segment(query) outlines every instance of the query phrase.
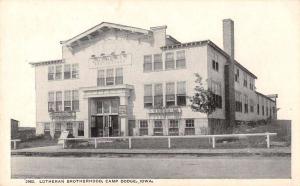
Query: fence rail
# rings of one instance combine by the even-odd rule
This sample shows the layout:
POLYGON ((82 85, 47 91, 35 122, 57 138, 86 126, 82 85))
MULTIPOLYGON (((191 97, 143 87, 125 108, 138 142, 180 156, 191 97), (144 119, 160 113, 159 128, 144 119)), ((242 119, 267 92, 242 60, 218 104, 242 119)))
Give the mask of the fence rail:
POLYGON ((254 136, 266 136, 267 148, 270 148, 270 136, 275 136, 278 134, 276 133, 252 133, 248 134, 228 134, 208 135, 199 135, 179 136, 128 136, 108 137, 102 137, 82 138, 62 138, 59 140, 63 140, 63 148, 67 147, 66 146, 66 141, 73 140, 78 141, 76 140, 80 140, 93 141, 95 149, 96 147, 97 149, 97 144, 100 143, 108 143, 113 142, 114 139, 127 139, 128 141, 128 148, 131 149, 132 147, 132 139, 157 139, 166 138, 168 141, 168 148, 171 148, 171 139, 176 139, 180 138, 184 139, 189 138, 207 138, 212 140, 212 148, 216 148, 216 139, 219 138, 229 138, 236 137, 240 138, 254 136))
POLYGON ((16 149, 17 147, 17 142, 20 142, 22 140, 18 139, 14 139, 10 141, 13 142, 14 146, 13 144, 13 149, 16 149))

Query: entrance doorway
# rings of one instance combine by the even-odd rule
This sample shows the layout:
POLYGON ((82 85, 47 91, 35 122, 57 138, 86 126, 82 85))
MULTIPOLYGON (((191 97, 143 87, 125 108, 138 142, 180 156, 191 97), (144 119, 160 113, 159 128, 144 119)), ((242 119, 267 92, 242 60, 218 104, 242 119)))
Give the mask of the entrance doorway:
POLYGON ((104 137, 119 136, 119 122, 118 115, 105 115, 101 116, 91 116, 91 136, 94 137, 104 137))

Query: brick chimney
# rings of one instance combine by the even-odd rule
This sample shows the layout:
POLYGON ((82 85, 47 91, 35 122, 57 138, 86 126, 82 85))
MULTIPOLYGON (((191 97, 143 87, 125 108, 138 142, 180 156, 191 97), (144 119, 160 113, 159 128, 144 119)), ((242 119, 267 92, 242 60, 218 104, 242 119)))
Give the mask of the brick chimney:
POLYGON ((230 55, 233 60, 234 58, 234 24, 233 20, 229 19, 224 19, 223 22, 223 48, 226 53, 230 55))
POLYGON ((167 26, 165 25, 162 26, 150 27, 150 29, 153 33, 154 42, 154 46, 159 47, 165 46, 166 44, 166 32, 167 26))

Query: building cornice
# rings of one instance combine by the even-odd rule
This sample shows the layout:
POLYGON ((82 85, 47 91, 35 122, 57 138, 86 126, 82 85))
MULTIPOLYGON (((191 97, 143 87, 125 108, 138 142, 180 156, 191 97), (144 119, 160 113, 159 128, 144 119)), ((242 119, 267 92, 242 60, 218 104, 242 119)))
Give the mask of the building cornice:
POLYGON ((36 62, 30 62, 29 64, 33 66, 33 67, 46 65, 59 64, 63 63, 66 61, 63 59, 59 59, 55 60, 51 60, 36 62))

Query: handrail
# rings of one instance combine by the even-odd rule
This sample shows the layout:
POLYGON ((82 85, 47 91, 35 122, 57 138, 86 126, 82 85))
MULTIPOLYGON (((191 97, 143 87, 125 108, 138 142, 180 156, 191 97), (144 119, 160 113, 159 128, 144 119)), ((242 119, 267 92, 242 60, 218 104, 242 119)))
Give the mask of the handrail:
POLYGON ((211 138, 212 140, 212 147, 215 148, 216 138, 220 138, 237 137, 259 136, 266 136, 267 146, 267 148, 270 148, 270 136, 274 136, 278 134, 276 133, 272 133, 266 132, 268 133, 258 133, 238 134, 227 134, 207 135, 197 135, 177 136, 128 136, 102 137, 82 138, 60 138, 60 140, 63 140, 63 149, 65 146, 65 142, 69 140, 93 140, 95 143, 95 148, 97 148, 97 140, 106 139, 128 139, 129 141, 129 149, 131 149, 131 140, 134 139, 146 139, 163 138, 167 138, 168 140, 168 148, 171 148, 171 138, 211 138))

